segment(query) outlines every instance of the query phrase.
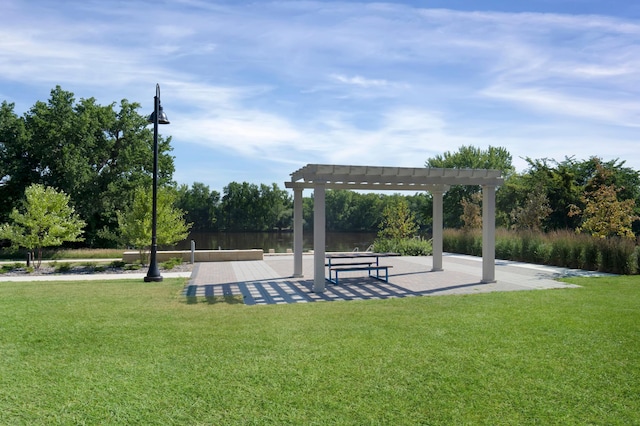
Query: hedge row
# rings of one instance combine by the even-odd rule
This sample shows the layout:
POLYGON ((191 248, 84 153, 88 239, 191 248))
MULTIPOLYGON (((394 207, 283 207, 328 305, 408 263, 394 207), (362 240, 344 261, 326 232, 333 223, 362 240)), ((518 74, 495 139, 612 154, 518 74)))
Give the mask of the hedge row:
MULTIPOLYGON (((640 249, 635 240, 617 237, 607 238, 600 238, 568 231, 562 231, 546 233, 519 231, 509 231, 502 229, 496 231, 496 258, 533 263, 629 275, 640 273, 640 249)), ((443 237, 443 251, 482 256, 482 235, 480 230, 471 232, 451 229, 445 229, 443 237)))
POLYGON ((396 240, 394 239, 382 239, 380 238, 375 240, 373 250, 380 253, 389 252, 399 253, 404 256, 427 256, 432 254, 432 244, 431 240, 427 240, 420 238, 409 238, 396 240))

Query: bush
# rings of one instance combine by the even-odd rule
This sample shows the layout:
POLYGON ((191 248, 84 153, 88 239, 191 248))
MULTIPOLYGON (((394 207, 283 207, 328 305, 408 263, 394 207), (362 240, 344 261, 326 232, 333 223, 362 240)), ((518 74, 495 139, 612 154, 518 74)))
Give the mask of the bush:
POLYGON ((432 245, 431 240, 427 240, 420 238, 407 238, 398 240, 388 239, 377 239, 374 243, 374 251, 380 253, 389 252, 398 253, 404 256, 427 256, 432 254, 432 245))
POLYGON ((182 264, 183 261, 182 258, 173 258, 161 263, 162 270, 163 269, 169 270, 172 269, 176 266, 182 264))
POLYGON ((69 272, 72 268, 73 265, 70 263, 65 263, 61 263, 60 264, 54 263, 54 269, 56 273, 65 273, 69 272))

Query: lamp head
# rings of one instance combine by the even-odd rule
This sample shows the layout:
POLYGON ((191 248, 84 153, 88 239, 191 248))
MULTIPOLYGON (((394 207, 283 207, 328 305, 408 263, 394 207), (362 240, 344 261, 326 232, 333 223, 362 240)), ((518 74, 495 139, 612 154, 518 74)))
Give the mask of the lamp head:
MULTIPOLYGON (((170 122, 167 117, 166 112, 165 114, 161 105, 159 105, 158 116, 158 124, 170 124, 170 122)), ((151 124, 154 123, 155 117, 155 110, 149 117, 147 122, 151 124)))
MULTIPOLYGON (((154 103, 157 102, 158 114, 158 124, 170 124, 167 115, 165 114, 161 105, 160 96, 160 88, 159 84, 156 84, 156 95, 154 99, 154 103)), ((155 121, 155 113, 156 115, 155 104, 154 107, 154 112, 150 115, 147 122, 153 124, 155 121)))

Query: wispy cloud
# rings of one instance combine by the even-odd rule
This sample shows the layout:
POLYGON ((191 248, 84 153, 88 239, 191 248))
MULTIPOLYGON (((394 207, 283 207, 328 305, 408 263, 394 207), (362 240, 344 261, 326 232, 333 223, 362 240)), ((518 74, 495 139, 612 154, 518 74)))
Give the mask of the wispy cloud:
POLYGON ((0 95, 27 108, 58 83, 80 96, 94 96, 106 104, 124 98, 140 102, 145 112, 151 109, 155 82, 161 83, 163 104, 173 123, 162 131, 173 136, 178 177, 198 167, 181 163, 183 157, 195 161, 190 151, 197 150, 202 158, 228 156, 247 165, 248 180, 259 179, 260 168, 253 165, 265 161, 285 167, 317 162, 419 166, 431 156, 468 144, 505 146, 516 158, 524 156, 561 158, 584 152, 585 156, 603 153, 598 137, 607 138, 607 156, 626 156, 640 117, 640 22, 608 16, 541 13, 470 12, 418 7, 411 4, 304 1, 238 2, 177 1, 153 9, 143 0, 122 2, 116 7, 101 1, 29 2, 7 0, 0 26, 0 95))

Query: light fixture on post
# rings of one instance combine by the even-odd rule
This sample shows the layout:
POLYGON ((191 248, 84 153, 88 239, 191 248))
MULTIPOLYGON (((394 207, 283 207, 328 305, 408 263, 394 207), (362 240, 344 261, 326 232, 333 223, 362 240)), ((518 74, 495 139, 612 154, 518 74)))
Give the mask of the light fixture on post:
POLYGON ((144 279, 145 282, 158 282, 163 280, 158 267, 157 256, 157 200, 158 178, 158 124, 170 124, 168 119, 162 108, 160 100, 160 86, 156 83, 156 95, 154 98, 154 111, 147 121, 154 124, 153 145, 154 149, 153 166, 152 208, 152 236, 149 269, 144 279))

